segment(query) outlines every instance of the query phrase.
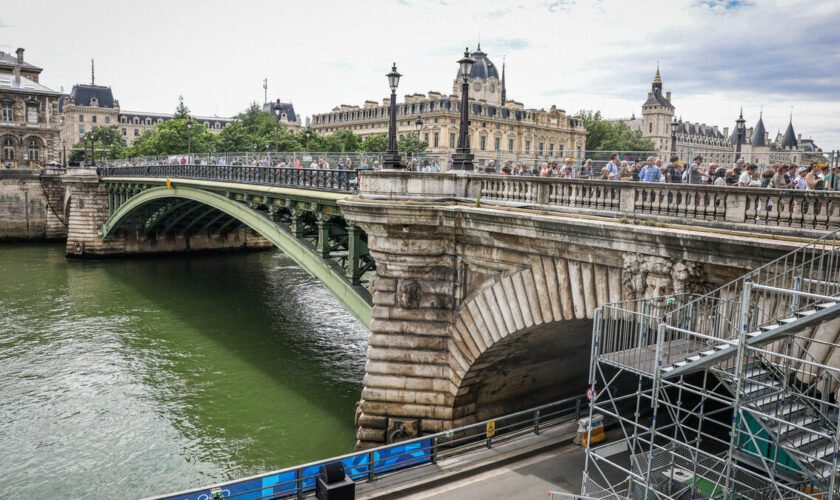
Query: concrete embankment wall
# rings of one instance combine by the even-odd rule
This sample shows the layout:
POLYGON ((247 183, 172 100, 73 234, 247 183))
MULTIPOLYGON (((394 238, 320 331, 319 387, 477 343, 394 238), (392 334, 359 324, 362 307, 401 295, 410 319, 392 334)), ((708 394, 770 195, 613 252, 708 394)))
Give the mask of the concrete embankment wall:
MULTIPOLYGON (((32 240, 65 239, 67 234, 66 228, 57 215, 53 213, 47 201, 51 187, 48 183, 42 184, 41 179, 36 177, 14 178, 6 178, 0 177, 0 240, 32 240)), ((58 186, 63 192, 63 187, 58 186)), ((60 206, 55 209, 61 210, 60 206)))

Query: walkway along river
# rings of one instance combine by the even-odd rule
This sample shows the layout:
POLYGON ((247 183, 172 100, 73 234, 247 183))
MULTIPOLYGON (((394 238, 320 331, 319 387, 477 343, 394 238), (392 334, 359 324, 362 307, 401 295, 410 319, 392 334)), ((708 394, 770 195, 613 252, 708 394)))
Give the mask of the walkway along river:
POLYGON ((353 417, 363 375, 367 332, 315 281, 280 252, 94 261, 67 261, 63 245, 0 245, 0 450, 0 498, 46 498, 57 494, 67 498, 140 497, 243 476, 351 451, 355 442, 353 417))

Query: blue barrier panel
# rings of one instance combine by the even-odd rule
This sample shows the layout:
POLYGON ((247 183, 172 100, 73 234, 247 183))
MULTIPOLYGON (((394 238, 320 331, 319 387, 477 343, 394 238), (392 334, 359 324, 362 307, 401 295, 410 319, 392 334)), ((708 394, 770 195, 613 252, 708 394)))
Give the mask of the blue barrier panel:
MULTIPOLYGON (((166 500, 212 500, 212 490, 219 490, 224 498, 234 498, 238 500, 261 500, 290 496, 296 494, 296 483, 297 479, 295 470, 285 470, 285 471, 225 484, 214 488, 207 488, 182 494, 165 497, 166 500)), ((432 439, 425 439, 406 444, 398 444, 373 452, 374 470, 376 475, 395 471, 417 465, 431 462, 432 448, 432 439)), ((340 459, 348 476, 355 481, 369 477, 370 452, 361 452, 340 459)), ((302 492, 309 492, 315 490, 316 478, 320 472, 321 464, 333 461, 329 460, 302 469, 302 492)))

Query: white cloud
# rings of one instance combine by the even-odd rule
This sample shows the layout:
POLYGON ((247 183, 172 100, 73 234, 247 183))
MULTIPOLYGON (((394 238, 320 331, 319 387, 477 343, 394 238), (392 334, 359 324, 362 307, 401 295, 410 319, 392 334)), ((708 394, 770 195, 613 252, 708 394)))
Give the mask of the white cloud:
POLYGON ((824 149, 840 148, 840 109, 837 80, 840 76, 837 25, 840 20, 840 6, 833 1, 775 0, 748 2, 734 0, 620 1, 495 0, 448 2, 437 0, 373 1, 255 1, 235 3, 209 0, 123 2, 35 0, 11 3, 3 12, 4 42, 27 48, 26 59, 45 68, 42 81, 55 88, 89 80, 89 58, 96 57, 97 83, 110 85, 125 109, 171 111, 181 93, 195 113, 232 115, 262 97, 262 79, 269 79, 269 97, 293 101, 299 113, 306 115, 329 110, 335 105, 382 98, 387 92, 386 74, 394 60, 403 74, 400 94, 435 90, 449 92, 464 45, 474 46, 481 32, 482 47, 497 64, 506 55, 509 96, 537 108, 555 104, 571 113, 580 109, 601 109, 608 117, 639 113, 658 59, 661 63, 666 89, 673 90, 677 113, 690 120, 731 127, 741 104, 753 122, 762 104, 771 134, 785 126, 792 105, 796 130, 814 138, 824 149))

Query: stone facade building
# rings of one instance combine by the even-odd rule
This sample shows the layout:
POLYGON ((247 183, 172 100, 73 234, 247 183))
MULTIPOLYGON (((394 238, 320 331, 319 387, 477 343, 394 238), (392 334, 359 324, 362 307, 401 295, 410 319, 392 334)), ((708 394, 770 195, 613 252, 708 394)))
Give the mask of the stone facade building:
MULTIPOLYGON (((642 106, 642 120, 633 119, 624 121, 633 129, 640 131, 643 137, 653 142, 660 157, 665 162, 672 151, 672 124, 675 114, 675 108, 671 101, 671 91, 664 92, 659 68, 657 68, 647 99, 642 106)), ((721 130, 716 126, 684 121, 680 118, 677 122, 676 143, 676 154, 682 160, 687 161, 700 154, 709 162, 719 162, 731 161, 732 150, 728 137, 728 128, 721 130)))
POLYGON ((60 119, 58 102, 60 94, 40 84, 38 80, 42 69, 25 61, 23 48, 18 48, 14 55, 0 51, 0 158, 3 168, 39 168, 47 163, 60 162, 60 119))
MULTIPOLYGON (((553 105, 548 111, 527 108, 520 102, 507 98, 504 64, 500 75, 496 66, 480 48, 469 55, 475 60, 469 79, 470 87, 470 145, 479 166, 492 159, 501 160, 528 160, 540 158, 554 159, 573 154, 585 148, 586 130, 582 123, 567 115, 565 111, 553 105)), ((397 105, 397 136, 416 134, 427 146, 427 152, 445 154, 453 152, 456 147, 459 130, 461 71, 455 77, 451 96, 436 92, 406 95, 403 102, 397 105)), ((376 135, 387 135, 390 99, 386 98, 381 101, 367 101, 361 106, 341 104, 328 113, 315 114, 310 124, 317 133, 330 133, 342 130, 350 130, 363 138, 376 135)))
MULTIPOLYGON (((92 84, 75 84, 69 94, 61 96, 60 106, 62 117, 62 136, 68 148, 80 142, 86 133, 97 127, 117 126, 128 146, 144 132, 153 129, 159 124, 172 118, 173 114, 138 111, 125 111, 121 109, 119 101, 115 99, 111 87, 92 84)), ((218 133, 233 120, 229 118, 201 116, 193 116, 194 122, 204 124, 212 133, 218 133)))
MULTIPOLYGON (((74 84, 70 93, 60 97, 59 108, 62 116, 61 127, 62 136, 68 148, 82 141, 86 133, 97 127, 104 126, 117 126, 126 142, 129 146, 143 133, 172 118, 174 114, 143 111, 130 111, 122 110, 119 101, 115 98, 111 87, 96 85, 93 64, 91 70, 91 84, 74 84)), ((300 116, 295 113, 294 106, 290 103, 283 103, 279 99, 274 102, 268 102, 263 105, 263 110, 272 114, 280 125, 297 131, 301 128, 300 116)), ((219 133, 235 119, 215 116, 200 116, 192 115, 194 123, 204 124, 211 133, 219 133)))
MULTIPOLYGON (((822 150, 814 144, 813 139, 804 139, 794 133, 791 119, 785 134, 777 134, 776 139, 771 142, 763 121, 761 114, 754 127, 745 127, 741 141, 740 155, 748 162, 764 165, 779 161, 798 163, 807 163, 811 161, 823 161, 822 150)), ((735 161, 738 139, 737 124, 743 120, 743 112, 730 132, 729 126, 719 130, 719 126, 685 121, 681 118, 677 119, 676 141, 676 155, 683 161, 690 161, 697 156, 702 156, 707 163, 730 164, 735 161)), ((664 160, 671 154, 672 142, 672 124, 675 119, 675 108, 671 101, 671 91, 665 92, 658 67, 647 98, 642 107, 642 119, 623 120, 633 129, 641 132, 643 137, 653 142, 660 157, 664 160)))
MULTIPOLYGON (((817 146, 811 138, 803 139, 801 135, 796 133, 792 124, 792 115, 784 134, 778 131, 772 142, 763 121, 763 114, 760 114, 759 118, 754 127, 745 128, 742 140, 741 155, 748 162, 759 164, 769 164, 777 162, 786 162, 801 165, 806 165, 813 161, 821 162, 825 161, 822 149, 817 146)), ((737 131, 733 130, 730 140, 735 145, 737 141, 737 131)), ((738 120, 743 120, 742 113, 738 120)))

